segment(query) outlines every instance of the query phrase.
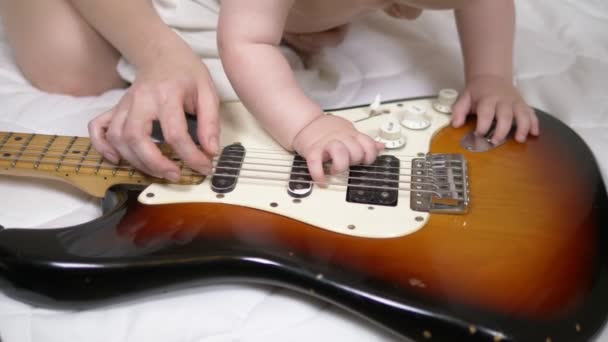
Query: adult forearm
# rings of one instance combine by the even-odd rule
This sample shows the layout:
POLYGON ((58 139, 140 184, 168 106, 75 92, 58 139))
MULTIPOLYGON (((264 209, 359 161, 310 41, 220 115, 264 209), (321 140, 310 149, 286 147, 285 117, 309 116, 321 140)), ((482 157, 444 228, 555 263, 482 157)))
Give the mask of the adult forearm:
POLYGON ((155 61, 167 54, 174 54, 189 48, 186 44, 163 22, 154 9, 150 0, 105 0, 101 1, 89 0, 70 0, 74 6, 100 34, 114 46, 134 65, 141 66, 155 61))
POLYGON ((511 78, 513 71, 513 53, 515 18, 514 0, 473 0, 455 11, 462 48, 465 66, 465 76, 467 81, 482 75, 492 75, 511 78))

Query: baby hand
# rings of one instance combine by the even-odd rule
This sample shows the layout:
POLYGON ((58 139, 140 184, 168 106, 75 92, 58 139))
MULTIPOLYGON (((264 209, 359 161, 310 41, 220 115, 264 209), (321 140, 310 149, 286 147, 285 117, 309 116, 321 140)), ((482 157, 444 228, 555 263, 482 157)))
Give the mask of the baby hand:
POLYGON ((496 128, 490 142, 496 144, 505 139, 512 127, 514 120, 517 126, 515 138, 518 142, 525 142, 528 134, 539 136, 539 126, 538 119, 534 111, 523 99, 509 80, 498 76, 488 75, 482 75, 469 81, 463 93, 453 107, 452 122, 454 127, 459 127, 463 125, 468 114, 472 112, 477 113, 477 125, 476 134, 483 135, 487 134, 492 125, 494 119, 496 119, 496 128))
POLYGON ((292 144, 296 152, 306 159, 310 174, 313 180, 317 182, 325 182, 325 176, 323 168, 323 161, 332 160, 330 174, 344 173, 350 165, 367 164, 373 163, 379 152, 383 149, 383 145, 376 142, 368 136, 356 130, 352 123, 340 117, 329 115, 322 115, 313 120, 298 133, 292 144))

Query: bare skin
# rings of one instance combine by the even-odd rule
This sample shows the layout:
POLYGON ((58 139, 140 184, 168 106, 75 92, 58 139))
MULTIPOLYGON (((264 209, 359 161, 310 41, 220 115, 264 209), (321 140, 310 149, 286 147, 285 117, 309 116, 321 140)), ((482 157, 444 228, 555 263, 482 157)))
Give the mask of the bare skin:
POLYGON ((317 47, 307 40, 306 34, 335 31, 339 36, 353 19, 371 11, 382 10, 395 17, 411 19, 416 18, 423 9, 454 9, 459 31, 465 64, 466 87, 453 109, 453 126, 458 127, 463 125, 467 115, 472 112, 478 115, 477 133, 486 134, 495 119, 497 124, 492 140, 498 142, 506 137, 514 121, 517 125, 515 139, 523 143, 529 134, 539 135, 538 119, 512 84, 512 63, 515 14, 513 0, 423 0, 399 1, 377 0, 251 0, 246 2, 237 0, 222 0, 218 39, 222 61, 229 78, 242 101, 276 140, 286 149, 294 150, 306 158, 313 179, 320 182, 325 181, 322 162, 332 159, 332 174, 346 171, 349 165, 372 162, 382 148, 369 137, 358 132, 351 123, 337 117, 325 116, 320 106, 307 97, 299 87, 287 62, 277 48, 283 35, 306 49, 314 51, 317 47), (290 116, 285 118, 284 108, 289 108, 290 116), (244 59, 239 57, 245 55, 251 58, 244 59))
MULTIPOLYGON (((217 96, 206 69, 192 50, 165 25, 153 10, 149 0, 110 0, 106 1, 70 0, 41 1, 37 0, 0 0, 0 15, 17 64, 24 75, 34 86, 46 92, 79 96, 95 96, 112 89, 128 86, 115 71, 118 60, 123 55, 138 68, 137 78, 117 105, 107 112, 101 114, 89 123, 89 131, 94 148, 100 152, 109 160, 116 163, 122 158, 150 175, 171 180, 178 180, 179 167, 160 153, 150 138, 151 124, 155 119, 159 121, 167 140, 187 166, 204 173, 211 172, 211 158, 218 150, 217 96), (198 135, 202 145, 202 151, 192 141, 186 131, 184 111, 197 114, 199 123, 198 135)), ((343 40, 346 29, 300 35, 286 35, 285 39, 303 53, 312 54, 325 46, 337 45, 343 40)))
POLYGON ((218 99, 208 71, 199 58, 158 16, 149 0, 107 0, 101 1, 79 0, 57 0, 49 1, 27 0, 0 0, 0 13, 18 65, 25 76, 34 85, 45 91, 80 96, 99 94, 111 89, 125 86, 116 71, 116 64, 122 54, 138 69, 136 80, 116 106, 89 123, 89 130, 93 146, 109 160, 117 163, 121 158, 150 175, 174 181, 179 178, 179 166, 160 153, 150 136, 153 121, 158 119, 167 141, 187 165, 200 172, 209 173, 211 169, 211 156, 219 151, 218 99), (196 113, 198 120, 198 135, 202 145, 202 150, 189 138, 184 112, 196 113))

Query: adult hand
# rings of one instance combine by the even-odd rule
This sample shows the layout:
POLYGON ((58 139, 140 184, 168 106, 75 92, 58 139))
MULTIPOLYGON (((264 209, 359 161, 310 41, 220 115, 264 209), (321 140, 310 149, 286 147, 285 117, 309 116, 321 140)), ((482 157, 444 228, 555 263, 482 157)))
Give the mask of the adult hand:
POLYGON ((139 69, 134 83, 115 107, 97 117, 89 123, 89 131, 93 147, 114 164, 123 158, 136 168, 152 176, 176 182, 180 177, 180 169, 170 156, 164 156, 151 137, 153 121, 158 120, 165 140, 185 165, 199 172, 207 174, 212 170, 212 156, 219 153, 219 145, 218 98, 211 78, 207 69, 199 58, 193 53, 167 56, 139 69), (203 150, 193 142, 188 133, 184 112, 195 113, 198 120, 197 134, 203 150))

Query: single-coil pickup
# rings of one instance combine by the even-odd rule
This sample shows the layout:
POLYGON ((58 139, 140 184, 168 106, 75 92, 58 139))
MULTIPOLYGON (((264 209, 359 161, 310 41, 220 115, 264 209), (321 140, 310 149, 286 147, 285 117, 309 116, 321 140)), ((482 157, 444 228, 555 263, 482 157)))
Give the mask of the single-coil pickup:
POLYGON ((245 156, 245 149, 240 143, 235 143, 224 148, 218 159, 211 181, 211 187, 214 192, 223 194, 231 192, 235 189, 245 156))
POLYGON ((313 182, 308 169, 306 161, 300 156, 296 154, 293 161, 290 175, 290 179, 288 185, 288 193, 291 197, 296 198, 303 198, 308 196, 311 194, 313 186, 313 182))

